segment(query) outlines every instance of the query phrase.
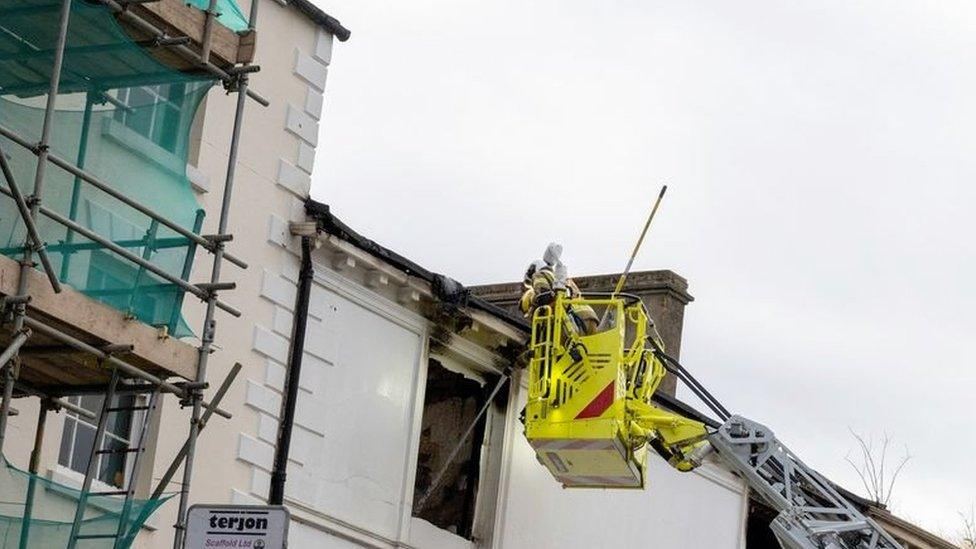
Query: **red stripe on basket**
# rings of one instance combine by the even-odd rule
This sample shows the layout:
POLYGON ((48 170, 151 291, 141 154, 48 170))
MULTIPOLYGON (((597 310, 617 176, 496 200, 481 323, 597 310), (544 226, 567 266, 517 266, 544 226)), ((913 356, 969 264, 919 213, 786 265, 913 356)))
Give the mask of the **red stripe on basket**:
POLYGON ((613 402, 614 398, 615 381, 611 381, 604 390, 602 390, 574 419, 596 418, 603 414, 610 406, 613 402))

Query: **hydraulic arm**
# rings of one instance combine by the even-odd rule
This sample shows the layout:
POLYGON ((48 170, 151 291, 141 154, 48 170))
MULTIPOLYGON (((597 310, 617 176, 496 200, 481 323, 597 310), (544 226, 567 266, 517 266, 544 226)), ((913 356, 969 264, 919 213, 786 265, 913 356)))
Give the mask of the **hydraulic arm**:
POLYGON ((745 479, 754 495, 779 513, 770 526, 784 549, 901 549, 900 545, 870 518, 866 517, 817 472, 803 463, 764 426, 731 414, 675 360, 667 354, 641 299, 627 294, 570 296, 564 291, 557 291, 552 303, 537 307, 533 314, 529 369, 529 395, 525 413, 525 433, 539 460, 564 487, 644 488, 647 450, 651 449, 680 471, 693 471, 710 453, 745 479), (688 385, 724 421, 717 429, 655 406, 650 399, 668 370, 688 385), (590 334, 574 315, 584 307, 602 311, 603 323, 590 334))

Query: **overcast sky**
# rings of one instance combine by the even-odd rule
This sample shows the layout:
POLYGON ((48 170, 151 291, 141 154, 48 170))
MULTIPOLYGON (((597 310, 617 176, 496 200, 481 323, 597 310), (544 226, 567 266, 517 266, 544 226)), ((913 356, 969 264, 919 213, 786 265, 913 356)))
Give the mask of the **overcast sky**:
POLYGON ((324 119, 312 193, 355 229, 434 270, 469 284, 516 280, 550 240, 562 241, 571 275, 619 272, 660 184, 670 185, 667 197, 636 266, 641 269, 670 268, 688 279, 695 301, 687 308, 682 361, 734 411, 768 424, 810 464, 855 491, 860 483, 843 458, 855 449, 849 428, 866 435, 894 437, 896 458, 907 446, 912 458, 895 489, 893 509, 937 532, 954 533, 976 494, 974 418, 976 303, 976 257, 973 252, 976 160, 976 3, 959 1, 624 1, 320 0, 320 5, 353 31, 352 40, 337 45, 327 87, 324 119))

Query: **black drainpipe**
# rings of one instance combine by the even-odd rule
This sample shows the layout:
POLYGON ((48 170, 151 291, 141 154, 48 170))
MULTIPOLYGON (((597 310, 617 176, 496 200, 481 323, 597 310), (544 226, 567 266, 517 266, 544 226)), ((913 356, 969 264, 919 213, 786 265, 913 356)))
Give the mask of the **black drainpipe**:
POLYGON ((312 237, 304 235, 301 239, 302 254, 297 293, 294 310, 294 319, 289 358, 284 388, 285 393, 279 425, 268 501, 269 505, 282 505, 285 491, 286 471, 298 394, 311 287, 314 273, 311 259, 312 237))

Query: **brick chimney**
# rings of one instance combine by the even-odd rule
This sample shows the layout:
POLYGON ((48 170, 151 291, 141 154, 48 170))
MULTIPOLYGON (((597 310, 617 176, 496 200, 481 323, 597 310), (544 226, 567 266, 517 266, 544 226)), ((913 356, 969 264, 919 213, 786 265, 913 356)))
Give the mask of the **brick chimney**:
MULTIPOLYGON (((679 359, 685 306, 694 299, 688 292, 688 281, 670 270, 633 272, 629 275, 623 291, 641 297, 654 320, 663 339, 668 354, 679 359)), ((472 293, 488 301, 518 314, 518 301, 522 292, 522 283, 516 282, 469 287, 472 293)), ((619 278, 619 274, 573 277, 583 292, 611 292, 619 278)), ((669 373, 658 390, 674 397, 676 389, 676 379, 669 373)))

